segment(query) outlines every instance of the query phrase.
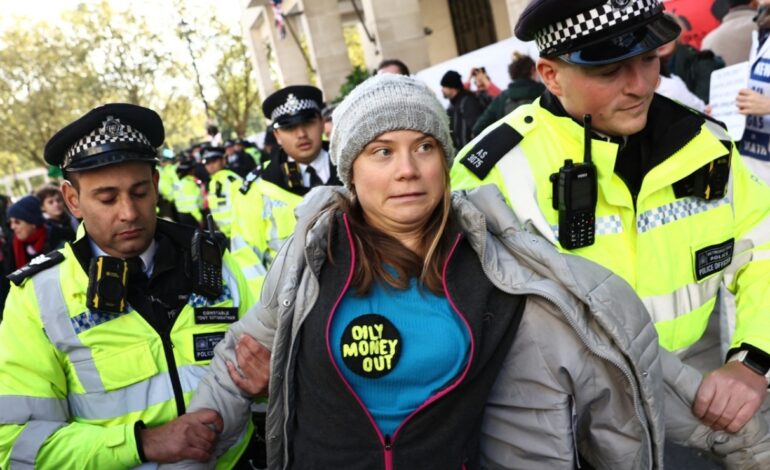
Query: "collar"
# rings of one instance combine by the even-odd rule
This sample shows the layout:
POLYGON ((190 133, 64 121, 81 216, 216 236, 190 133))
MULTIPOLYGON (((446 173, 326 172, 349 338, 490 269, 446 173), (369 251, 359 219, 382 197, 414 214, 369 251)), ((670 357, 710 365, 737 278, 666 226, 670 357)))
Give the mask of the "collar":
MULTIPOLYGON (((154 267, 154 259, 157 248, 157 244, 154 238, 153 238, 149 247, 142 253, 139 256, 142 262, 142 269, 148 278, 152 275, 154 267)), ((99 247, 90 237, 87 238, 94 256, 109 256, 106 252, 99 247)))
MULTIPOLYGON (((290 158, 281 147, 277 147, 278 150, 273 153, 270 162, 262 167, 262 171, 260 176, 264 181, 269 182, 291 193, 303 196, 309 191, 306 187, 299 187, 289 188, 286 181, 286 177, 283 172, 282 165, 290 158)), ((341 186, 342 184, 337 176, 336 167, 332 165, 328 156, 328 142, 324 141, 322 144, 323 153, 327 154, 328 177, 326 181, 326 185, 341 186)))
MULTIPOLYGON (((307 172, 307 167, 312 166, 321 180, 325 183, 329 181, 330 173, 330 158, 328 152, 322 147, 318 155, 309 165, 297 162, 302 173, 303 178, 303 182, 306 187, 310 187, 310 176, 307 172)), ((288 156, 287 161, 295 161, 294 157, 288 156)))
MULTIPOLYGON (((653 147, 652 162, 656 164, 661 162, 681 149, 699 133, 705 119, 703 114, 685 107, 663 96, 655 94, 648 112, 648 118, 645 128, 632 136, 622 137, 602 135, 596 131, 592 132, 592 138, 614 143, 622 149, 629 139, 639 136, 656 143, 653 147)), ((568 114, 556 96, 546 90, 541 97, 540 106, 556 116, 570 118, 582 128, 582 123, 568 114)))

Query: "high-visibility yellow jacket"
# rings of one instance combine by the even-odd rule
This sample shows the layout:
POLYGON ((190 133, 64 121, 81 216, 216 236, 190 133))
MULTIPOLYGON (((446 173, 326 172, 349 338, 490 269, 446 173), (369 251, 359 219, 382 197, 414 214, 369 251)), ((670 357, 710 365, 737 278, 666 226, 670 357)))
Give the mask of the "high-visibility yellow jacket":
POLYGON ((203 218, 202 212, 203 206, 203 196, 199 181, 192 175, 184 175, 176 184, 174 188, 174 203, 178 213, 189 214, 198 222, 202 222, 203 218))
POLYGON ((304 197, 291 192, 271 182, 260 178, 252 183, 245 194, 239 193, 235 198, 234 210, 235 216, 232 231, 232 240, 231 247, 234 253, 243 248, 247 248, 253 251, 264 264, 268 266, 286 239, 293 233, 296 222, 294 214, 294 210, 304 197))
MULTIPOLYGON (((255 297, 247 288, 242 274, 226 252, 223 259, 223 294, 215 300, 192 293, 167 334, 161 335, 132 308, 122 314, 90 311, 86 306, 88 276, 77 260, 69 244, 53 256, 61 259, 13 287, 7 301, 4 320, 0 326, 0 465, 3 469, 42 468, 125 469, 141 465, 135 437, 135 424, 142 420, 148 428, 158 426, 178 417, 178 400, 186 405, 213 356, 212 347, 223 335, 230 323, 202 320, 216 320, 216 315, 200 309, 235 308, 239 319, 254 302, 255 297)), ((219 460, 217 468, 230 468, 244 450, 251 432, 251 427, 246 437, 219 460)))
MULTIPOLYGON (((296 224, 294 211, 309 190, 301 184, 293 185, 289 183, 291 173, 286 164, 288 157, 284 151, 280 150, 274 154, 272 159, 263 167, 258 167, 247 175, 234 200, 234 221, 232 226, 230 250, 244 273, 252 290, 260 292, 266 271, 284 243, 294 231, 296 224)), ((325 185, 341 185, 334 166, 329 163, 330 177, 325 185)), ((324 142, 324 152, 327 147, 324 142)))
POLYGON ((237 174, 230 170, 226 169, 222 169, 213 174, 209 183, 207 197, 209 210, 220 231, 222 231, 227 237, 231 237, 231 228, 233 220, 233 201, 235 194, 242 184, 242 180, 237 174))
POLYGON ((179 181, 176 171, 176 164, 167 164, 159 167, 159 180, 158 187, 160 195, 167 201, 173 201, 175 184, 179 181))
MULTIPOLYGON (((692 345, 703 335, 722 282, 737 295, 737 326, 732 341, 732 348, 746 342, 770 353, 770 188, 758 180, 745 166, 724 129, 717 124, 697 116, 702 122, 691 135, 674 135, 679 143, 667 148, 662 141, 655 151, 669 151, 644 177, 636 201, 614 169, 619 146, 611 141, 593 137, 591 145, 598 176, 598 200, 595 216, 596 237, 593 245, 572 250, 573 254, 593 260, 623 277, 638 293, 653 318, 663 347, 674 352, 692 345), (687 178, 700 168, 728 154, 731 166, 725 197, 709 201, 695 196, 676 197, 674 184, 687 178)), ((541 233, 561 249, 558 240, 558 212, 552 208, 553 187, 549 176, 559 171, 568 157, 579 163, 584 156, 584 128, 569 116, 557 116, 538 102, 522 106, 486 130, 459 153, 452 169, 452 189, 465 189, 490 183, 498 186, 524 226, 541 233)), ((648 119, 667 129, 678 129, 670 117, 660 113, 648 119)))

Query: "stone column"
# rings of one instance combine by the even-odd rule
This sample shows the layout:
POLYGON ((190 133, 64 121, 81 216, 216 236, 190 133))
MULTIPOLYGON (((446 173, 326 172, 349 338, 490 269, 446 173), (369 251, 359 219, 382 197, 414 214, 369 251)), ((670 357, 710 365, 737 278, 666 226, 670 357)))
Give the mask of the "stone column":
MULTIPOLYGON (((379 51, 378 62, 385 59, 401 59, 410 69, 414 73, 430 66, 427 41, 425 36, 419 0, 392 0, 388 1, 376 0, 363 0, 362 3, 368 28, 376 37, 379 51)), ((371 68, 376 68, 376 64, 368 64, 371 68)))
POLYGON ((304 0, 302 4, 302 13, 299 17, 299 22, 304 32, 311 60, 317 73, 317 86, 323 91, 325 101, 332 101, 338 94, 341 86, 345 81, 347 75, 351 73, 352 67, 347 52, 347 48, 344 40, 343 29, 337 0, 304 0))
POLYGON ((527 4, 528 4, 529 0, 506 0, 508 12, 508 16, 510 25, 511 36, 512 36, 517 22, 520 16, 527 4))
MULTIPOLYGON (((264 10, 266 14, 265 16, 269 31, 270 44, 278 66, 277 68, 279 82, 280 86, 292 85, 309 84, 310 80, 305 60, 300 47, 296 42, 289 31, 287 25, 286 38, 280 39, 277 31, 274 25, 275 19, 272 8, 268 6, 264 10)), ((292 26, 297 30, 296 23, 292 17, 285 17, 284 22, 292 22, 292 26)), ((285 14, 287 9, 284 8, 285 14)))
POLYGON ((270 35, 269 28, 271 27, 267 22, 267 17, 264 6, 250 10, 245 11, 242 17, 243 26, 246 33, 246 42, 252 57, 252 62, 255 68, 258 90, 262 99, 275 91, 275 86, 270 74, 270 66, 268 54, 268 47, 270 35))

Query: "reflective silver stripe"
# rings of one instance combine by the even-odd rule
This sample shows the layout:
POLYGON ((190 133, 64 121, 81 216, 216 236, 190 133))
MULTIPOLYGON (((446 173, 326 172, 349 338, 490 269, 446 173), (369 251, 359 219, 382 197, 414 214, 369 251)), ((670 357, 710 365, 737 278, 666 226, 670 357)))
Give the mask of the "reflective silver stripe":
POLYGON ((722 206, 731 202, 727 197, 713 201, 706 201, 700 198, 694 197, 686 197, 673 202, 644 212, 637 217, 637 229, 638 233, 643 233, 664 225, 722 206))
POLYGON ((10 457, 10 470, 25 469, 36 469, 35 460, 39 450, 48 437, 60 428, 68 423, 49 421, 30 421, 17 438, 13 446, 10 457))
POLYGON ((64 422, 68 421, 69 415, 66 401, 62 399, 11 395, 0 396, 0 407, 3 411, 0 415, 0 424, 24 424, 31 421, 40 420, 64 422))
POLYGON ((263 265, 260 263, 248 266, 241 266, 242 273, 246 279, 253 279, 259 277, 265 276, 267 272, 263 265))
MULTIPOLYGON (((169 374, 164 372, 145 380, 120 389, 107 392, 85 394, 69 394, 68 399, 73 416, 87 420, 108 419, 123 416, 133 412, 143 411, 152 406, 175 398, 169 374)), ((207 367, 190 365, 177 368, 183 393, 190 392, 196 389, 201 377, 207 372, 207 367)))
POLYGON ((520 146, 516 146, 497 162, 497 166, 504 183, 510 205, 514 210, 517 218, 523 227, 532 227, 554 245, 558 244, 558 229, 554 232, 548 230, 551 226, 546 219, 537 201, 537 185, 528 160, 520 146))
MULTIPOLYGON (((623 228, 620 216, 614 215, 597 217, 595 224, 595 235, 607 235, 623 233, 623 228)), ((558 240, 559 225, 550 225, 554 235, 558 240)))
MULTIPOLYGON (((280 247, 280 243, 277 249, 275 246, 278 239, 278 226, 277 221, 274 215, 274 207, 276 208, 285 206, 286 204, 281 201, 275 201, 266 195, 263 194, 263 202, 264 206, 263 217, 268 220, 271 228, 269 234, 268 247, 276 253, 280 247)), ((266 253, 265 257, 267 260, 268 256, 266 253)), ((268 260, 272 262, 272 259, 268 260)))
POLYGON ((241 249, 245 249, 247 248, 253 251, 257 256, 259 260, 263 259, 262 253, 255 247, 247 243, 243 237, 239 236, 234 236, 231 240, 231 250, 230 248, 231 253, 235 253, 237 251, 241 249))
POLYGON ((229 286, 229 289, 232 300, 233 306, 237 308, 240 304, 240 294, 238 285, 235 276, 230 268, 227 263, 223 263, 222 272, 223 280, 225 285, 229 286))
POLYGON ((706 119, 704 124, 707 129, 718 139, 724 141, 732 141, 732 139, 726 129, 725 129, 720 125, 710 120, 706 119))
POLYGON ((32 279, 40 311, 41 318, 44 325, 46 334, 54 346, 61 351, 67 354, 75 369, 79 380, 87 392, 100 392, 105 390, 100 376, 94 364, 92 351, 81 342, 72 325, 62 291, 60 280, 60 264, 39 273, 32 279))
POLYGON ((700 284, 696 283, 687 285, 671 293, 662 295, 646 297, 641 300, 650 314, 654 322, 658 322, 672 320, 680 316, 688 313, 704 305, 715 297, 722 280, 722 276, 715 275, 700 284))

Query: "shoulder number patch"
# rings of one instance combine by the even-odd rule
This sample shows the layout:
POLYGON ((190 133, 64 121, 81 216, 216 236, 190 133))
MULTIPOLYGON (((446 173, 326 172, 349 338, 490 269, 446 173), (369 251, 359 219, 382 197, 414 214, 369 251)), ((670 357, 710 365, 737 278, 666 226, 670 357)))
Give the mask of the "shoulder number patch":
POLYGON ((506 124, 501 124, 477 142, 474 147, 459 161, 480 179, 484 179, 501 158, 520 143, 524 137, 512 127, 506 124))
POLYGON ((252 184, 261 176, 262 168, 259 164, 252 171, 247 174, 239 190, 244 196, 248 192, 252 184))
POLYGON ((16 285, 19 286, 23 284, 24 280, 42 271, 63 261, 65 257, 60 251, 53 251, 49 253, 35 257, 26 265, 18 269, 6 277, 16 285))

